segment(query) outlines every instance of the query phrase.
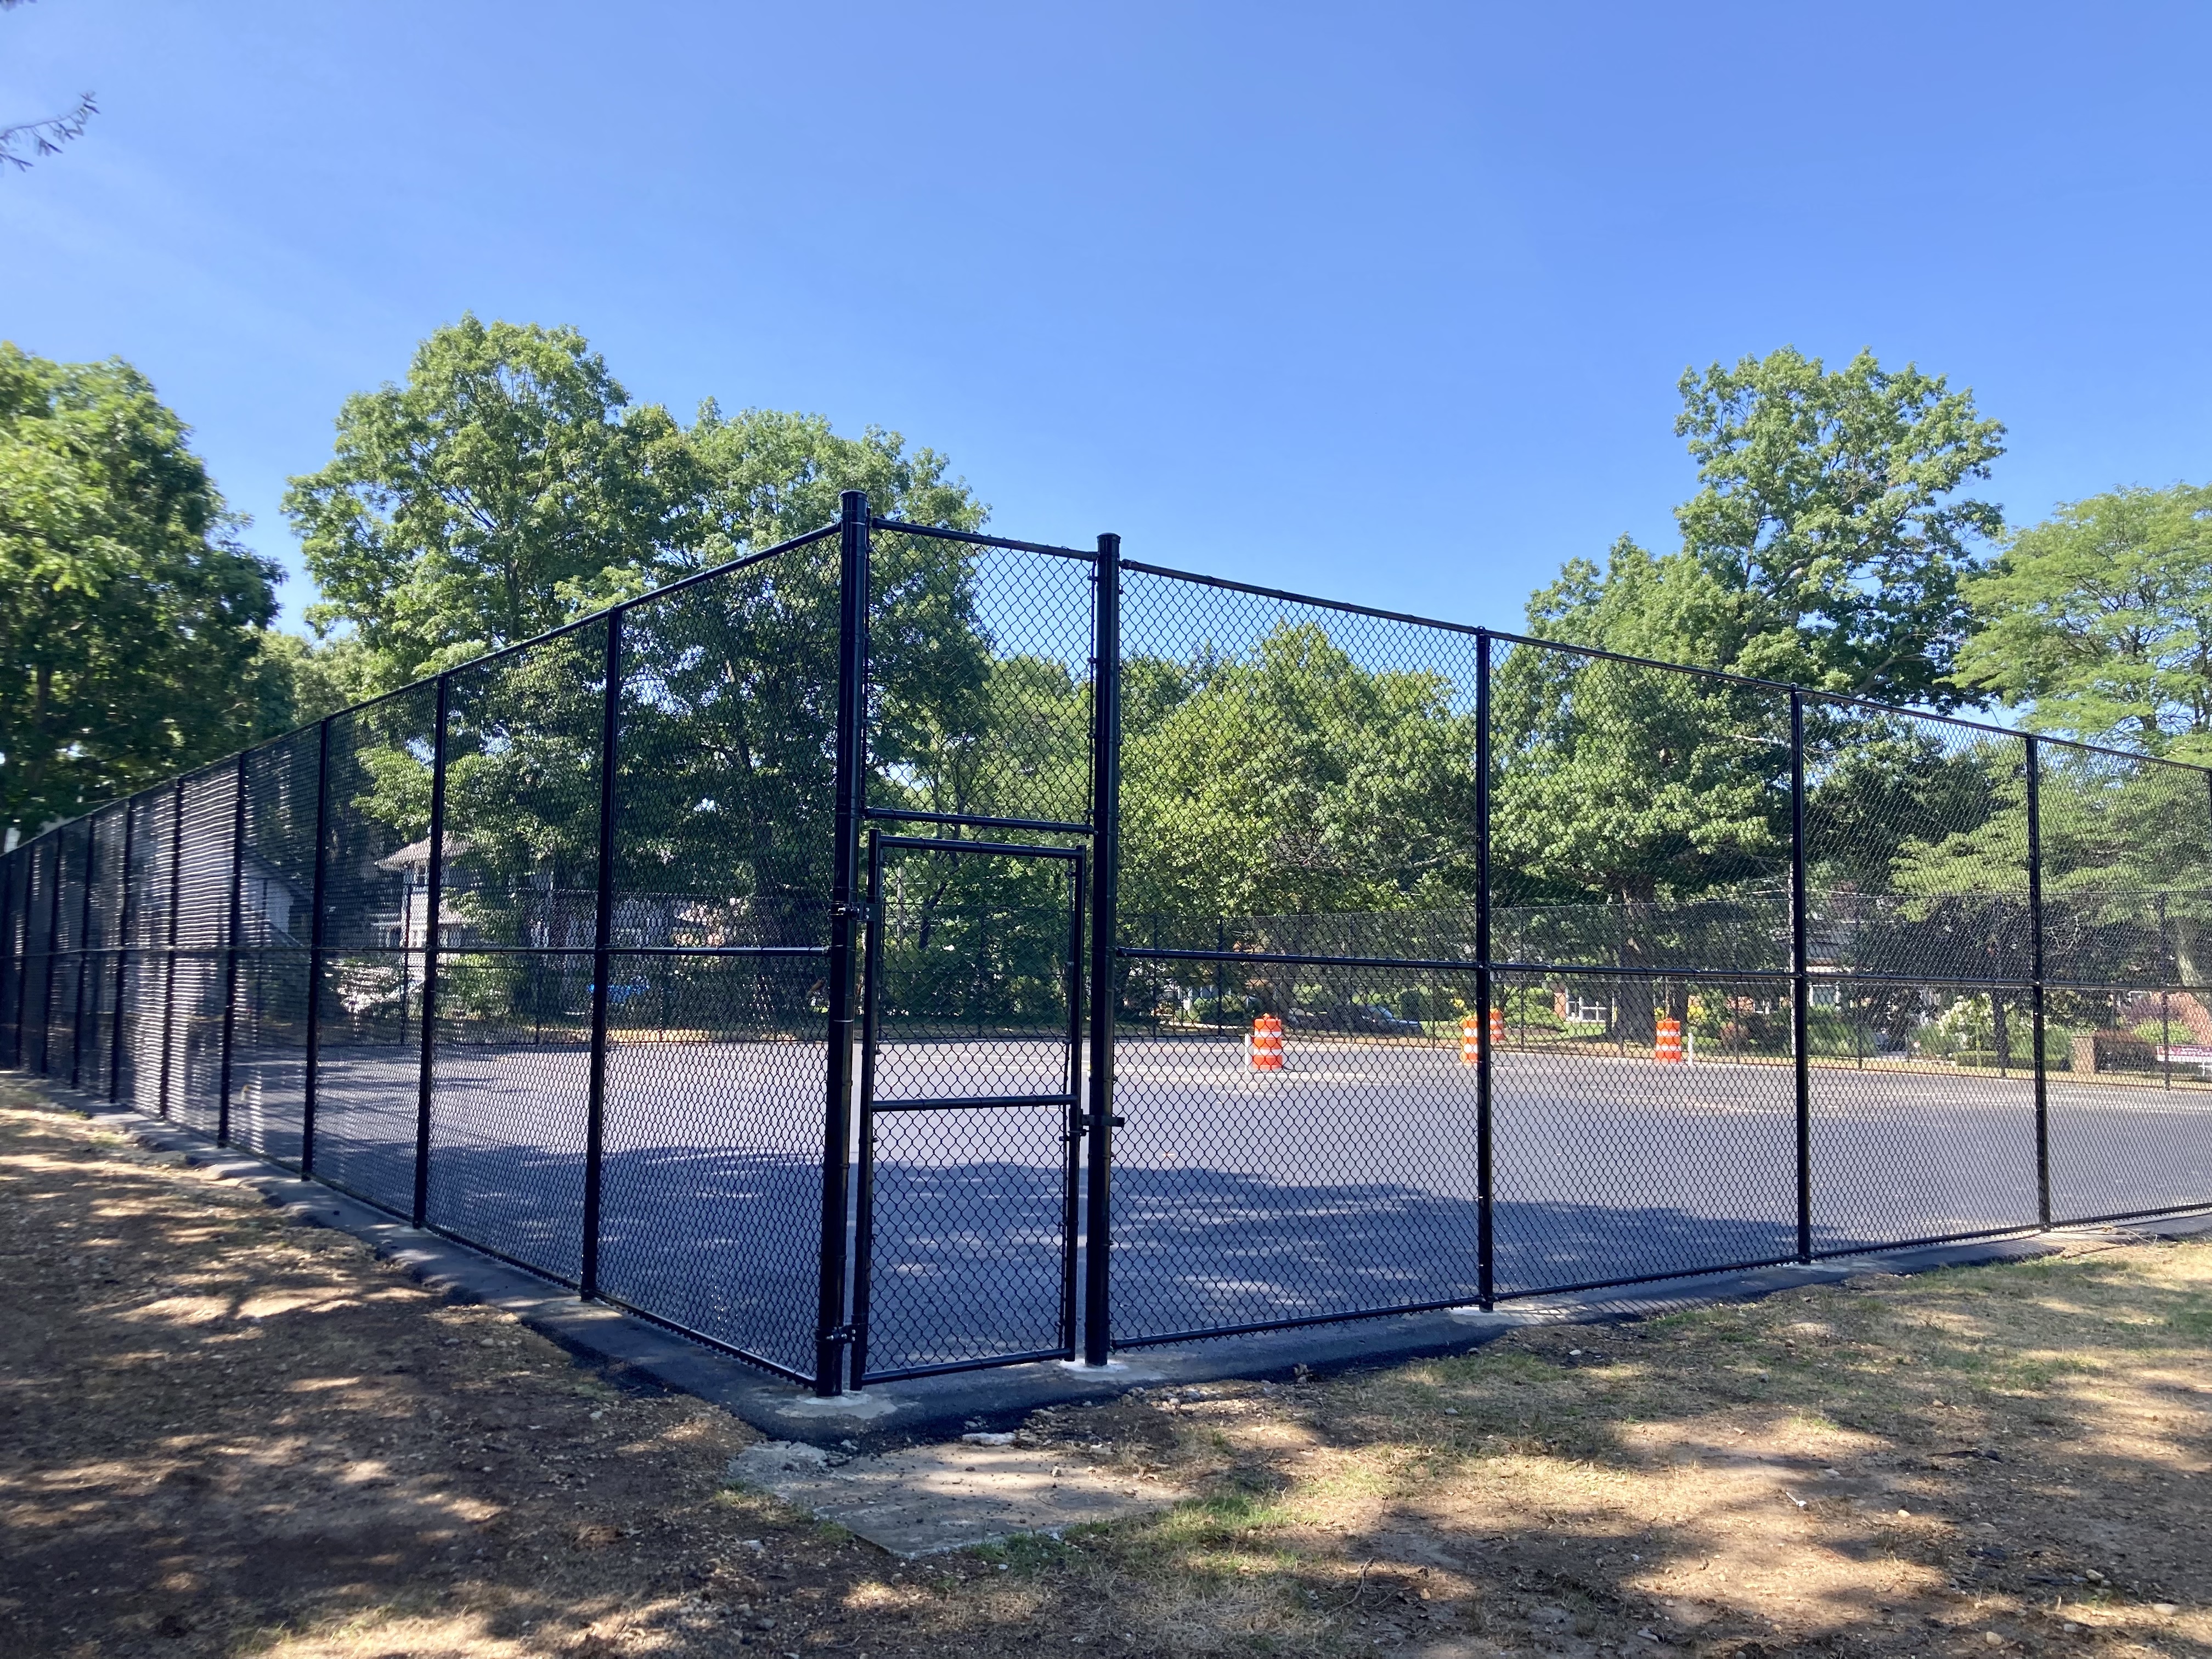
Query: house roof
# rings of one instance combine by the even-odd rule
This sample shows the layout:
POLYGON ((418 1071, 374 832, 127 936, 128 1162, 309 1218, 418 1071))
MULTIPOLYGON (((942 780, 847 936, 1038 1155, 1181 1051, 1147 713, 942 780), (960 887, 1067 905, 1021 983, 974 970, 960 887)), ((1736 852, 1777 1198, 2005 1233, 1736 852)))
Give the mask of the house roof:
MULTIPOLYGON (((376 863, 376 868, 395 872, 406 872, 426 870, 429 860, 430 841, 428 836, 405 845, 376 863)), ((466 849, 467 844, 462 838, 449 833, 444 837, 443 850, 445 858, 450 860, 466 849)))

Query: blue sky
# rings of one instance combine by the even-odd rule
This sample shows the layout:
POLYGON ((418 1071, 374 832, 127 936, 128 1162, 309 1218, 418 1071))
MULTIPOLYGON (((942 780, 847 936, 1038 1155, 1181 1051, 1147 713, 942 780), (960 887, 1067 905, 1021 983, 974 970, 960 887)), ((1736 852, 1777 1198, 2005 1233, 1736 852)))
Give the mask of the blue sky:
POLYGON ((823 411, 846 430, 880 423, 947 453, 1010 535, 1076 542, 1114 528, 1134 556, 1462 620, 1514 623, 1528 590, 1625 531, 1663 547, 1693 472, 1671 428, 1681 369, 1789 343, 1838 362, 1863 345, 1967 384, 2012 434, 1990 493, 2020 522, 2113 484, 2212 478, 2212 9, 2200 4, 1045 6, 46 0, 0 15, 0 121, 46 113, 93 88, 103 113, 66 154, 0 181, 0 335, 50 356, 130 358, 183 414, 258 548, 297 563, 278 506, 285 477, 320 465, 343 395, 403 374, 414 341, 462 312, 581 327, 635 396, 689 415, 700 398, 823 411))

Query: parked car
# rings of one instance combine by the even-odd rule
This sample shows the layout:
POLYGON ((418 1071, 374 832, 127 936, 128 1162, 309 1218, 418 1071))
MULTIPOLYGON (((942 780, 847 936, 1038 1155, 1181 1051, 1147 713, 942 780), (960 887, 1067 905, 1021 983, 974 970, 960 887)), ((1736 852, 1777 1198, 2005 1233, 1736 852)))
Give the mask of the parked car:
POLYGON ((1354 1006, 1350 1012, 1350 1023, 1354 1030, 1373 1031, 1395 1035, 1420 1035, 1424 1029, 1420 1022, 1402 1017, 1383 1004, 1354 1006))

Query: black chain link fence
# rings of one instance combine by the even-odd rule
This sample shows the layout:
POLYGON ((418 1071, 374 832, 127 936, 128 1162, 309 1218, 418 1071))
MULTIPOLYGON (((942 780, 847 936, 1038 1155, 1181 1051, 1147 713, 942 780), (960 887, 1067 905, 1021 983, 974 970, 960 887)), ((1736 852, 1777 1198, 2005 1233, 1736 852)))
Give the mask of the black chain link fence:
POLYGON ((933 1371, 1535 1294, 2212 1205, 2212 773, 1930 714, 1224 583, 1090 552, 877 520, 852 495, 839 522, 331 718, 41 834, 0 858, 0 1062, 181 1123, 823 1390, 933 1371))

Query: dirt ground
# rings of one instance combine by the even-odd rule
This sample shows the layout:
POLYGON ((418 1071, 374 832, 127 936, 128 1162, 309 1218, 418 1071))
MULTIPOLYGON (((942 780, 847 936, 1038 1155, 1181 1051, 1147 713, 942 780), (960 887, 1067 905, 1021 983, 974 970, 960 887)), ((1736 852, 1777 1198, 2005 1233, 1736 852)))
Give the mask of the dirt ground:
POLYGON ((1496 1654, 2212 1654, 2207 1434, 2212 1420, 2212 1244, 2087 1245, 2041 1262, 1888 1279, 1627 1325, 1534 1329, 1464 1357, 1281 1386, 1220 1384, 1038 1416, 1023 1435, 1079 1458, 1161 1473, 1206 1495, 1155 1519, 908 1565, 721 1480, 750 1431, 693 1399, 618 1391, 499 1313, 442 1304, 348 1238, 285 1221, 252 1195, 15 1091, 0 1106, 0 1654, 193 1656, 900 1655, 1496 1654))

